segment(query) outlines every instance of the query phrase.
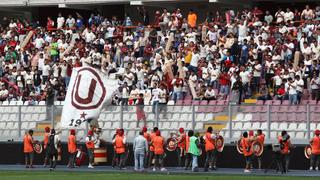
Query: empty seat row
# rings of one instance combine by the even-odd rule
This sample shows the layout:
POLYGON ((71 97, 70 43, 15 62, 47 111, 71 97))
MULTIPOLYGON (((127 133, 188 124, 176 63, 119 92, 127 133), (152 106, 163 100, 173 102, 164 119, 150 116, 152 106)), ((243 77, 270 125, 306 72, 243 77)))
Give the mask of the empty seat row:
MULTIPOLYGON (((298 123, 290 122, 292 123, 280 122, 282 123, 275 122, 271 122, 270 127, 271 130, 281 130, 300 131, 306 131, 307 129, 307 123, 298 123)), ((232 129, 237 130, 255 130, 259 129, 266 130, 268 129, 268 123, 266 122, 261 122, 263 123, 257 122, 234 122, 236 123, 232 123, 232 129)), ((320 129, 320 124, 312 123, 310 125, 310 129, 312 130, 316 129, 320 129)), ((226 128, 223 129, 227 130, 228 129, 228 125, 226 128)))

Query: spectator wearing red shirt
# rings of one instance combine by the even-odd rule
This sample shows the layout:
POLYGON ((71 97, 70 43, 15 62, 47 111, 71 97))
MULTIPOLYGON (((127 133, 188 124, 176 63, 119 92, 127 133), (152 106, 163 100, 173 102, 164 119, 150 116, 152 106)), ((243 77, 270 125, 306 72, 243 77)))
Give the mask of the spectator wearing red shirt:
POLYGON ((229 93, 230 77, 227 72, 222 72, 220 76, 219 77, 219 82, 221 86, 220 87, 220 95, 223 95, 221 96, 226 97, 229 93))
POLYGON ((52 30, 53 27, 54 29, 54 22, 49 16, 47 19, 47 30, 52 30))

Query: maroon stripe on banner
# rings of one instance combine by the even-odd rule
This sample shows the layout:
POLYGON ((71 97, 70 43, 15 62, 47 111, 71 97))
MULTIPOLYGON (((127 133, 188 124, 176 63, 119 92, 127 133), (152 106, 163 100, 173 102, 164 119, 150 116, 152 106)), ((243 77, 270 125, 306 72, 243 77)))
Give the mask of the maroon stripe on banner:
POLYGON ((104 153, 94 153, 94 157, 106 157, 106 154, 104 153))

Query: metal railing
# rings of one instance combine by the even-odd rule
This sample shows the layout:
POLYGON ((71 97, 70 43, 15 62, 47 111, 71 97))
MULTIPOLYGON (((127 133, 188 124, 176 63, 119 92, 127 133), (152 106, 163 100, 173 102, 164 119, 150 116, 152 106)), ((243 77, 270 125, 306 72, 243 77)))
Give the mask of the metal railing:
MULTIPOLYGON (((267 141, 273 142, 282 130, 287 130, 295 143, 302 144, 308 143, 308 139, 313 136, 313 131, 320 127, 320 106, 314 105, 299 105, 295 106, 283 105, 241 105, 241 106, 229 104, 230 105, 208 105, 172 106, 166 105, 144 106, 144 111, 146 116, 147 126, 149 130, 156 126, 161 130, 163 136, 168 137, 171 132, 176 132, 181 126, 187 130, 191 129, 197 132, 203 133, 209 125, 218 131, 224 136, 227 143, 233 142, 239 138, 243 131, 262 129, 266 136, 267 141)), ((61 140, 66 140, 68 135, 68 129, 60 126, 60 122, 62 106, 0 106, 0 140, 5 141, 10 140, 21 141, 24 134, 29 129, 35 130, 35 138, 41 140, 44 127, 48 125, 61 131, 61 140)), ((103 132, 102 139, 110 140, 116 128, 124 128, 126 132, 128 139, 131 140, 136 136, 143 126, 143 122, 137 122, 136 106, 106 106, 102 112, 98 120, 103 132)), ((89 127, 85 124, 77 128, 78 136, 85 136, 88 128, 89 127)))

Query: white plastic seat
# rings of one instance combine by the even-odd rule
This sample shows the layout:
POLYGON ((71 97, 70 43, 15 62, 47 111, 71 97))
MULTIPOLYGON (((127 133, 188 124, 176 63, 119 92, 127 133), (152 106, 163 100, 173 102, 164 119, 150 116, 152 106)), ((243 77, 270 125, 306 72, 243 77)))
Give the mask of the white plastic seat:
POLYGON ((19 119, 18 115, 19 114, 10 114, 8 120, 9 121, 18 121, 19 120, 18 117, 19 119))
POLYGON ((172 120, 175 121, 179 121, 180 117, 180 114, 179 113, 175 113, 174 115, 173 113, 172 120))
POLYGON ((272 122, 270 126, 270 129, 273 130, 278 130, 279 128, 279 123, 273 122, 272 122))
POLYGON ((120 113, 115 113, 112 119, 109 120, 113 121, 120 121, 121 119, 120 113))
POLYGON ((250 122, 246 122, 246 124, 245 122, 242 129, 245 130, 251 130, 252 128, 252 124, 250 122))
POLYGON ((297 130, 297 123, 290 123, 288 129, 289 130, 293 131, 291 130, 297 130))
POLYGON ((17 101, 17 105, 20 106, 22 106, 24 104, 23 101, 17 101))
POLYGON ((46 120, 46 114, 40 114, 38 120, 38 121, 42 121, 46 120))
POLYGON ((310 125, 310 129, 311 131, 316 129, 316 123, 311 123, 310 125))
POLYGON ((85 135, 84 130, 77 130, 77 135, 78 139, 83 138, 85 135))
POLYGON ((4 106, 8 106, 9 105, 9 101, 5 101, 1 104, 4 106))
POLYGON ((235 121, 243 121, 244 117, 244 114, 242 113, 238 113, 236 116, 235 121))
MULTIPOLYGON (((203 129, 203 123, 199 122, 201 123, 196 123, 195 129, 199 129, 197 128, 202 129, 203 129)), ((187 122, 187 127, 186 125, 185 129, 192 129, 192 122, 187 122)))
MULTIPOLYGON (((136 128, 137 122, 130 122, 129 127, 131 129, 132 129, 136 128)), ((143 123, 138 123, 141 124, 143 123)))
POLYGON ((279 129, 282 130, 286 130, 288 128, 288 124, 284 122, 282 122, 281 124, 280 122, 279 129))
POLYGON ((38 105, 41 106, 42 106, 46 105, 45 101, 40 101, 38 105))
POLYGON ((297 132, 295 138, 298 139, 305 139, 305 133, 303 132, 297 132))
POLYGON ((129 123, 127 122, 123 122, 123 127, 124 129, 128 129, 129 127, 129 123))
POLYGON ((179 124, 179 128, 182 127, 182 128, 186 128, 187 124, 186 122, 180 122, 179 124))
POLYGON ((179 120, 184 121, 191 121, 192 119, 192 114, 186 113, 182 113, 179 120))
POLYGON ((264 123, 261 123, 260 129, 263 130, 267 130, 268 126, 268 123, 266 122, 262 122, 264 123))
POLYGON ((32 129, 36 128, 36 122, 30 122, 28 128, 28 129, 32 129))
MULTIPOLYGON (((202 130, 203 128, 203 123, 197 122, 195 128, 194 129, 198 130, 202 130)), ((191 124, 191 123, 190 122, 190 124, 191 124)))
POLYGON ((298 128, 298 130, 306 130, 307 128, 306 123, 299 123, 298 128))
POLYGON ((113 118, 113 114, 109 113, 106 115, 104 122, 105 121, 111 121, 113 118))
POLYGON ((120 122, 116 122, 118 121, 114 122, 113 121, 112 128, 115 129, 120 128, 120 122))
POLYGON ((206 121, 212 121, 213 119, 213 114, 209 113, 205 115, 207 116, 205 117, 206 121))
POLYGON ((37 113, 33 114, 32 113, 31 121, 38 121, 39 119, 39 114, 37 113))
POLYGON ((163 122, 161 127, 160 125, 160 129, 170 129, 170 122, 163 122))
POLYGON ((14 106, 17 105, 17 101, 10 101, 9 104, 10 106, 14 106))
POLYGON ((233 131, 232 136, 232 138, 236 138, 236 139, 240 138, 241 135, 241 131, 233 131))
POLYGON ((7 122, 6 127, 6 129, 13 129, 14 123, 12 122, 7 122))
POLYGON ((261 126, 259 122, 255 122, 253 123, 251 128, 254 130, 260 129, 260 125, 261 126))
POLYGON ((54 105, 58 106, 61 105, 61 101, 56 101, 55 100, 54 105))
POLYGON ((233 129, 236 130, 242 130, 243 128, 242 129, 243 125, 242 122, 238 122, 234 124, 233 129))
POLYGON ((60 105, 63 106, 65 103, 65 101, 61 101, 60 105))
POLYGON ((246 114, 244 117, 244 121, 251 121, 252 119, 252 114, 246 114))
POLYGON ((10 134, 10 138, 11 137, 14 139, 18 138, 18 131, 16 130, 12 130, 10 134))
POLYGON ((181 112, 192 112, 192 107, 190 106, 182 106, 182 108, 181 112))
POLYGON ((171 125, 171 129, 179 129, 180 128, 178 122, 172 122, 171 125))
POLYGON ((167 104, 169 106, 173 106, 174 105, 174 101, 173 100, 169 100, 167 104))
POLYGON ((163 130, 165 131, 161 131, 161 136, 165 138, 165 139, 169 138, 169 131, 163 130))
POLYGON ((6 123, 4 122, 0 122, 0 129, 5 129, 6 127, 6 123))
POLYGON ((103 129, 110 129, 112 125, 112 122, 110 121, 108 121, 104 123, 103 129))
POLYGON ((9 117, 9 114, 5 113, 6 114, 2 114, 1 119, 1 121, 8 121, 9 117))
POLYGON ((28 122, 22 122, 21 127, 21 129, 28 129, 28 122))
POLYGON ((206 121, 205 118, 205 114, 203 113, 200 113, 196 114, 196 118, 195 116, 196 121, 206 121))
POLYGON ((271 131, 270 134, 270 138, 274 139, 278 137, 278 132, 276 131, 271 131))

